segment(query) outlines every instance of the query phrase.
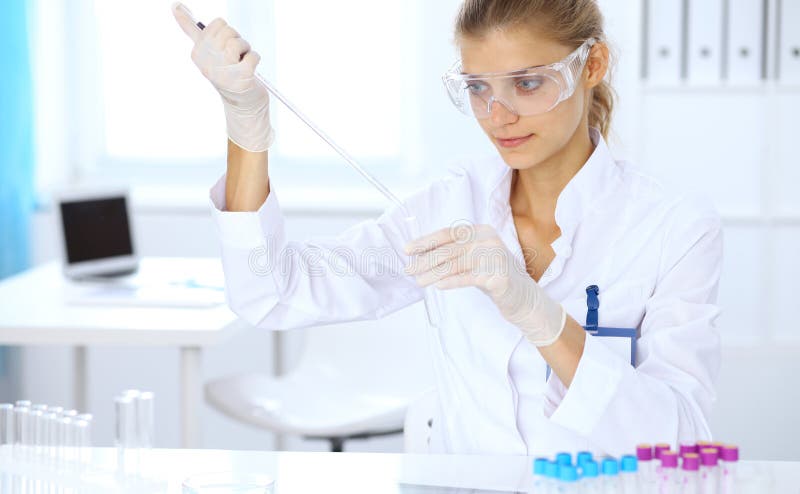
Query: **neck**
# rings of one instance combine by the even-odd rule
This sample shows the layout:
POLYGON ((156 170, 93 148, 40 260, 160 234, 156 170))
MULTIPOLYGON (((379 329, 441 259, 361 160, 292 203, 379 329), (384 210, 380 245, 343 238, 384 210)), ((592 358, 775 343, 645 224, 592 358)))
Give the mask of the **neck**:
POLYGON ((561 192, 574 175, 578 172, 591 155, 594 149, 586 126, 581 125, 568 142, 559 152, 546 160, 526 169, 514 170, 511 188, 511 205, 515 215, 522 215, 543 221, 554 223, 556 202, 561 192))

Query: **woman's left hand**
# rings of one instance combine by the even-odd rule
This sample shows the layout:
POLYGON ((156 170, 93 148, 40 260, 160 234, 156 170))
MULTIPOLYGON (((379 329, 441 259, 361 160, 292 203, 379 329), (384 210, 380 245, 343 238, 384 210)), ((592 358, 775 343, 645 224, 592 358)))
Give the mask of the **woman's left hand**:
POLYGON ((460 225, 439 230, 409 242, 405 247, 405 252, 413 257, 406 270, 407 274, 415 276, 418 283, 424 287, 432 285, 440 289, 449 289, 470 286, 478 287, 491 298, 506 319, 520 328, 528 340, 537 346, 547 346, 556 341, 565 327, 566 313, 559 303, 551 299, 527 272, 524 265, 516 261, 493 227, 486 225, 460 225))

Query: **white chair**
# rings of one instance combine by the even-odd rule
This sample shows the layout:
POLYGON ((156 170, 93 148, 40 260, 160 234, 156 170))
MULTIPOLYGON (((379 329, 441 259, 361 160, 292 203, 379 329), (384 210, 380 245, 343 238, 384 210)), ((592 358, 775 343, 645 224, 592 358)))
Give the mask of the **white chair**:
POLYGON ((435 390, 429 390, 409 405, 405 418, 403 430, 404 434, 404 452, 412 454, 424 454, 429 452, 430 442, 432 432, 434 425, 434 418, 437 412, 438 406, 438 396, 435 390))
POLYGON ((208 382, 205 387, 206 400, 215 408, 234 419, 280 434, 295 434, 311 439, 323 439, 329 441, 332 451, 342 451, 346 440, 401 433, 408 405, 431 387, 432 378, 424 324, 422 318, 413 318, 418 324, 402 324, 402 319, 411 320, 410 314, 404 310, 406 316, 399 319, 394 315, 381 321, 319 327, 307 330, 304 351, 297 366, 285 375, 278 377, 262 374, 241 374, 208 382))

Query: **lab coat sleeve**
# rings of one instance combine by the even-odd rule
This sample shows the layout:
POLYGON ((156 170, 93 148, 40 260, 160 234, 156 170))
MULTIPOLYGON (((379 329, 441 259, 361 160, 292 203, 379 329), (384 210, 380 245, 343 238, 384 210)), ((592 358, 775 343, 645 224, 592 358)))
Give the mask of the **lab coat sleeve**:
MULTIPOLYGON (((633 367, 595 337, 587 335, 584 351, 571 384, 550 416, 551 420, 586 437, 605 452, 615 455, 633 451, 636 444, 663 442, 675 444, 711 438, 708 421, 714 396, 713 384, 720 366, 720 342, 715 323, 720 311, 716 303, 722 260, 722 233, 719 215, 709 206, 701 206, 692 201, 684 201, 673 216, 662 243, 663 247, 656 286, 646 305, 637 346, 637 367, 633 367)), ((548 385, 564 387, 556 378, 548 385)))
POLYGON ((313 238, 302 242, 288 240, 276 191, 272 188, 264 204, 255 212, 225 212, 225 175, 210 190, 212 213, 221 241, 221 252, 228 304, 237 315, 256 327, 280 330, 356 320, 375 319, 420 300, 423 293, 414 280, 404 275, 403 269, 408 261, 402 249, 413 233, 399 207, 391 208, 377 219, 361 222, 337 236, 313 238))

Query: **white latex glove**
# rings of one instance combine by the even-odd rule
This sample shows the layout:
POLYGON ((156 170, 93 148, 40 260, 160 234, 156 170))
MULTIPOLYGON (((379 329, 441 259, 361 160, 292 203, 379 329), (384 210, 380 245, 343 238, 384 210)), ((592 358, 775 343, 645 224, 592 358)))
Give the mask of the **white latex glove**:
POLYGON ((515 261, 511 253, 492 227, 488 225, 469 225, 442 229, 409 242, 405 247, 406 254, 413 256, 406 270, 407 274, 414 275, 422 287, 432 285, 440 289, 449 289, 468 286, 474 286, 486 293, 497 306, 504 317, 519 328, 530 342, 537 346, 547 346, 556 341, 562 332, 566 321, 566 312, 559 303, 551 299, 529 274, 521 263, 515 261))
POLYGON ((173 13, 179 25, 194 43, 192 59, 202 73, 213 85, 222 97, 226 118, 228 135, 231 141, 247 151, 260 152, 267 150, 274 138, 274 133, 270 124, 268 91, 255 77, 255 70, 261 58, 240 35, 222 19, 215 19, 204 30, 200 30, 192 20, 192 15, 184 5, 177 3, 173 5, 173 13))

